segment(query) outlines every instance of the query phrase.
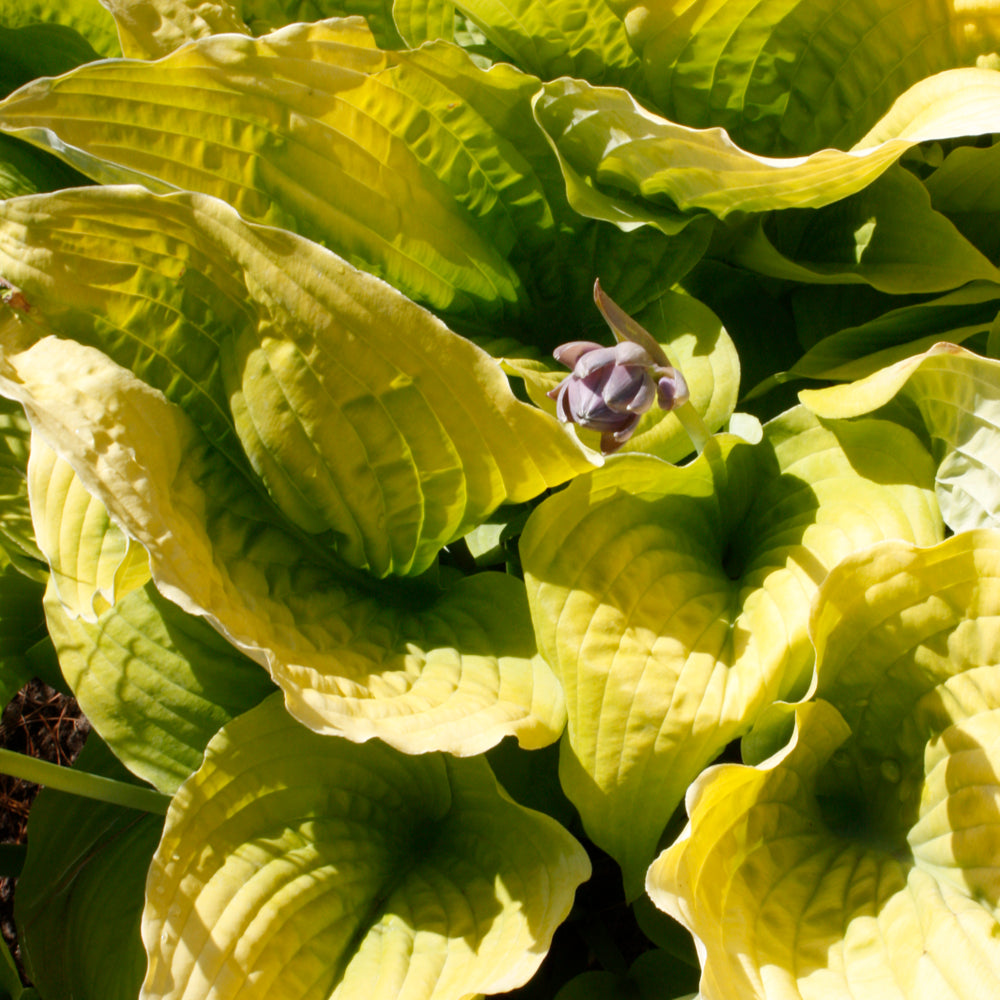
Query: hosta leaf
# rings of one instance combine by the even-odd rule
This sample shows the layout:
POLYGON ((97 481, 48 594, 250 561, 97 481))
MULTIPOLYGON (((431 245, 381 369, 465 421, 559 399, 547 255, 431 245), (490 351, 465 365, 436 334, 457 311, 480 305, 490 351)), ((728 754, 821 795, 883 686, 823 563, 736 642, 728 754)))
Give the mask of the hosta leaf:
POLYGON ((361 268, 382 276, 411 297, 436 308, 487 321, 521 309, 522 282, 534 280, 526 259, 520 277, 509 260, 523 237, 533 246, 556 228, 541 180, 518 145, 530 125, 529 99, 538 81, 507 66, 486 74, 453 45, 400 53, 378 51, 368 27, 356 19, 291 25, 260 39, 218 34, 189 44, 156 63, 135 60, 95 63, 54 80, 27 85, 0 106, 0 127, 53 151, 100 182, 138 181, 158 191, 180 188, 220 196, 248 218, 291 229, 327 245, 361 268))
POLYGON ((958 288, 974 280, 1000 282, 1000 271, 939 212, 932 209, 928 193, 919 180, 899 165, 894 165, 861 192, 821 209, 777 213, 763 224, 754 219, 741 239, 727 250, 727 259, 770 277, 810 283, 867 283, 878 290, 894 294, 932 293, 958 288))
POLYGON ((808 685, 813 656, 806 629, 812 596, 830 568, 848 554, 883 538, 898 537, 928 543, 941 538, 942 528, 933 495, 932 459, 912 433, 887 422, 821 424, 800 407, 767 424, 758 446, 727 436, 712 440, 699 460, 679 469, 644 454, 610 458, 603 469, 580 478, 537 508, 522 537, 521 553, 539 648, 564 683, 569 717, 561 764, 562 781, 590 836, 622 864, 628 893, 636 896, 663 829, 690 782, 771 700, 802 695, 808 685))
POLYGON ((41 596, 44 591, 44 584, 21 573, 0 549, 0 713, 15 693, 36 673, 26 655, 34 644, 44 639, 46 634, 44 618, 41 612, 41 596))
POLYGON ((778 377, 780 381, 802 377, 838 381, 859 379, 943 341, 957 344, 974 336, 989 331, 1000 309, 1000 285, 984 282, 973 282, 964 287, 937 298, 892 309, 860 325, 846 327, 820 340, 785 373, 778 377))
POLYGON ((557 421, 517 401, 493 360, 390 287, 300 237, 244 223, 233 210, 214 199, 185 195, 158 197, 139 189, 90 189, 50 197, 12 201, 0 208, 0 272, 12 279, 34 310, 24 317, 99 347, 181 404, 236 463, 248 458, 282 512, 348 561, 376 573, 420 573, 430 565, 441 546, 462 536, 502 502, 527 500, 590 466, 594 460, 557 421))
MULTIPOLYGON (((23 352, 8 344, 2 391, 23 401, 35 429, 74 469, 87 489, 106 506, 113 521, 148 550, 153 578, 161 592, 188 612, 205 617, 235 645, 268 667, 294 714, 311 727, 362 741, 377 736, 410 753, 442 748, 460 754, 479 753, 511 734, 527 747, 551 744, 563 727, 565 716, 560 686, 536 651, 522 583, 509 575, 487 573, 435 587, 380 584, 339 568, 312 542, 276 523, 273 508, 263 502, 240 472, 202 437, 182 410, 92 348, 47 337, 23 352)), ((17 335, 17 322, 9 319, 6 332, 17 335)))
POLYGON ((453 41, 455 34, 455 5, 449 0, 394 0, 392 7, 392 16, 400 34, 410 48, 415 48, 427 41, 442 40, 453 41))
POLYGON ((961 146, 949 153, 940 167, 926 179, 925 183, 935 209, 946 214, 966 237, 992 260, 1000 260, 1000 142, 996 142, 987 148, 961 146))
POLYGON ((556 927, 568 914, 576 887, 589 876, 589 863, 580 845, 552 819, 519 807, 501 792, 483 758, 464 760, 433 755, 403 756, 377 741, 362 745, 321 737, 297 725, 274 697, 224 727, 208 748, 204 765, 177 791, 149 875, 142 933, 150 960, 142 997, 171 998, 195 994, 219 1000, 228 998, 426 1000, 500 992, 525 983, 540 965, 556 927))
MULTIPOLYGON (((43 788, 33 804, 29 819, 30 844, 24 869, 18 881, 15 912, 22 954, 30 976, 43 998, 73 997, 82 1000, 135 1000, 146 964, 139 929, 146 873, 163 825, 163 817, 43 788)), ((134 780, 92 732, 75 766, 92 773, 123 780, 134 780)))
POLYGON ((54 76, 68 71, 82 64, 101 57, 83 36, 67 25, 55 23, 23 25, 17 28, 6 27, 0 22, 0 94, 5 96, 21 85, 40 76, 54 76))
POLYGON ((225 722, 254 705, 274 689, 264 672, 229 644, 202 619, 186 614, 149 584, 126 595, 93 624, 70 618, 51 592, 45 603, 48 630, 58 654, 61 670, 87 718, 118 758, 134 773, 169 795, 200 765, 206 743, 225 722))
POLYGON ((651 867, 646 885, 655 902, 687 925, 700 941, 705 962, 701 990, 706 999, 748 995, 774 1000, 903 1000, 991 996, 1000 986, 997 873, 997 725, 1000 720, 1000 683, 996 668, 1000 651, 1000 534, 982 531, 964 533, 926 550, 889 542, 847 559, 830 574, 818 595, 812 625, 817 651, 818 701, 797 708, 792 742, 755 768, 725 764, 700 776, 688 794, 689 828, 651 867))
POLYGON ((33 436, 31 453, 28 463, 28 478, 35 538, 51 570, 50 592, 71 617, 94 623, 101 614, 132 590, 143 587, 150 578, 148 559, 144 550, 113 525, 104 506, 85 489, 68 463, 63 460, 37 436, 33 436))
POLYGON ((975 68, 955 69, 935 74, 919 81, 898 97, 889 110, 852 149, 858 153, 895 140, 919 142, 985 135, 997 131, 996 124, 997 113, 996 96, 1000 74, 997 69, 983 66, 975 68))
POLYGON ((949 153, 940 167, 926 179, 925 184, 935 208, 951 216, 962 216, 976 212, 992 214, 1000 212, 1000 177, 997 169, 1000 164, 1000 142, 995 142, 984 149, 973 146, 960 146, 949 153))
POLYGON ((113 18, 99 0, 62 0, 58 3, 51 3, 46 0, 0 0, 0 24, 11 29, 33 24, 57 23, 72 29, 84 37, 102 57, 114 57, 122 55, 113 18))
POLYGON ((629 28, 632 43, 641 54, 650 90, 667 118, 695 127, 723 126, 742 147, 764 154, 797 155, 826 147, 847 148, 857 141, 907 88, 941 71, 973 64, 977 55, 995 51, 998 40, 995 0, 959 5, 933 3, 928 0, 845 0, 819 8, 803 0, 738 0, 722 3, 711 0, 653 0, 641 5, 625 0, 615 3, 629 28))
POLYGON ((312 22, 330 18, 360 15, 366 20, 380 49, 403 48, 403 42, 393 22, 393 0, 243 0, 242 5, 243 18, 256 36, 295 22, 312 22))
POLYGON ((77 186, 88 183, 87 179, 61 161, 37 148, 6 135, 0 135, 0 200, 43 191, 51 191, 61 188, 77 186))
POLYGON ((937 463, 936 488, 944 520, 954 532, 977 527, 1000 527, 1000 463, 1000 362, 983 358, 955 345, 939 344, 922 354, 899 361, 859 381, 822 390, 804 390, 800 395, 804 404, 821 416, 838 418, 868 413, 899 396, 916 407, 932 440, 937 463))
POLYGON ((0 404, 0 544, 23 572, 45 582, 47 575, 44 557, 37 545, 31 520, 27 472, 31 434, 29 424, 21 406, 9 400, 3 400, 0 404))
POLYGON ((215 34, 233 32, 243 34, 249 33, 237 5, 227 0, 101 0, 114 17, 124 57, 135 59, 156 59, 168 54, 185 42, 215 34))
POLYGON ((534 102, 536 118, 560 157, 572 205, 583 214, 629 226, 652 224, 668 233, 680 229, 694 212, 707 211, 723 219, 735 211, 753 212, 789 208, 818 208, 862 190, 918 141, 985 134, 1000 130, 1000 71, 969 68, 942 73, 914 89, 922 101, 920 118, 890 111, 880 129, 850 151, 824 149, 807 156, 782 159, 757 156, 740 148, 719 128, 699 130, 674 123, 643 108, 626 91, 593 87, 581 81, 559 80, 544 85, 534 102))
POLYGON ((508 3, 496 0, 461 0, 455 5, 478 26, 490 40, 508 55, 516 64, 534 75, 547 79, 559 76, 571 76, 586 79, 592 82, 632 86, 641 81, 639 61, 628 40, 623 24, 604 0, 517 0, 508 3))

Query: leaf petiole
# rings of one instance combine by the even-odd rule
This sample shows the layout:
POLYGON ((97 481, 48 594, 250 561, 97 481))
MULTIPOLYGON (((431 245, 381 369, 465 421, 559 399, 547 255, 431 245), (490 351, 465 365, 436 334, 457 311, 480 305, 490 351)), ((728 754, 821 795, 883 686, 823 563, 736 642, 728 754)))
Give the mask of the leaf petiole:
POLYGON ((9 750, 0 748, 0 773, 69 793, 116 805, 162 815, 166 813, 170 798, 151 788, 134 785, 129 783, 64 767, 9 750))

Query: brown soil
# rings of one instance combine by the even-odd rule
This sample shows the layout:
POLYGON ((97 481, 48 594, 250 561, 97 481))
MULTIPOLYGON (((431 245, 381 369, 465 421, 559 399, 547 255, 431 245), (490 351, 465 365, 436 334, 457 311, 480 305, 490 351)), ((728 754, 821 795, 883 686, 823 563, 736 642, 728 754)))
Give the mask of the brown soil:
MULTIPOLYGON (((21 690, 4 710, 0 724, 0 747, 62 765, 71 764, 82 747, 90 727, 74 698, 63 695, 37 680, 32 680, 21 690)), ((27 837, 27 822, 31 804, 38 790, 37 785, 0 774, 0 843, 25 845, 27 837)), ((19 964, 19 958, 13 914, 13 903, 16 878, 0 878, 0 931, 19 964)))

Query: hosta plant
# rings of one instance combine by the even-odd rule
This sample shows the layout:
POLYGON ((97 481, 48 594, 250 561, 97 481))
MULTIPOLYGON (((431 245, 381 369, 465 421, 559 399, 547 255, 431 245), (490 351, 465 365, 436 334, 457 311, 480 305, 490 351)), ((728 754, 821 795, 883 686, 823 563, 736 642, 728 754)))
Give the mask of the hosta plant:
POLYGON ((24 848, 5 853, 26 987, 10 953, 0 951, 0 993, 44 1000, 456 1000, 502 994, 526 1000, 993 997, 1000 976, 996 748, 1000 742, 1000 9, 994 4, 620 2, 616 0, 212 0, 0 0, 0 680, 5 702, 35 674, 76 696, 94 731, 72 770, 0 753, 0 769, 42 783, 24 848))

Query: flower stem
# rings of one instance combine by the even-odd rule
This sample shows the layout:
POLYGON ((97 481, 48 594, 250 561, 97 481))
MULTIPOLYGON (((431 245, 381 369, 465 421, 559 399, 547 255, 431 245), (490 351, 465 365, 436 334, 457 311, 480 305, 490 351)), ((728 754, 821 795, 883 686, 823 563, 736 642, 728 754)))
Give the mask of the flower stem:
POLYGON ((153 789, 64 767, 5 749, 0 748, 0 772, 19 779, 43 785, 58 790, 112 804, 163 815, 170 801, 169 797, 153 789))
POLYGON ((691 440, 697 454, 702 454, 705 446, 712 436, 704 422, 691 402, 688 402, 672 411, 681 423, 691 440))

